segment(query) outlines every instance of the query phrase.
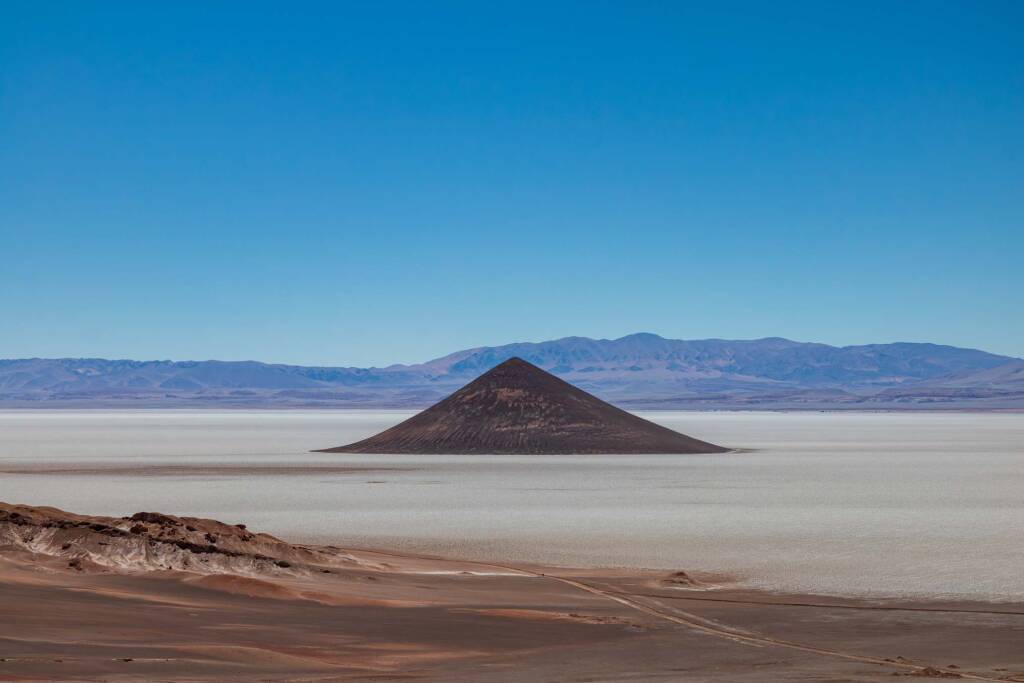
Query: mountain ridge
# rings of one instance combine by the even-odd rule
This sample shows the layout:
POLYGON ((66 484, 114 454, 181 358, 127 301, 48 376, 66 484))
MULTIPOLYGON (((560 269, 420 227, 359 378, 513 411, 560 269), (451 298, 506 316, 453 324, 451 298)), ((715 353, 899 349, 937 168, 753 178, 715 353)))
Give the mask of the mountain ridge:
POLYGON ((519 357, 612 403, 633 407, 750 408, 887 407, 1024 408, 1024 392, 1017 366, 1024 360, 973 349, 918 342, 837 346, 772 337, 750 340, 703 339, 678 341, 647 332, 611 339, 594 339, 576 336, 540 342, 522 342, 465 349, 421 363, 368 368, 273 364, 256 361, 149 361, 85 358, 0 360, 0 407, 102 406, 235 406, 416 407, 430 404, 511 357, 519 357))

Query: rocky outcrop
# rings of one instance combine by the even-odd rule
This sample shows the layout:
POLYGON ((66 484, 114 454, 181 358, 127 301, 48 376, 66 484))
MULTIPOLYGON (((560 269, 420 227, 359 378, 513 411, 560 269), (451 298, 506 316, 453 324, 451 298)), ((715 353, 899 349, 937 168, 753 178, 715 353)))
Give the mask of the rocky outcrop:
POLYGON ((208 519, 181 517, 153 512, 141 512, 122 518, 83 516, 48 507, 38 507, 0 503, 0 549, 17 550, 65 559, 69 569, 81 571, 108 569, 149 571, 154 570, 177 570, 201 573, 228 573, 248 575, 321 572, 328 567, 355 564, 355 560, 342 553, 287 543, 268 534, 250 532, 243 524, 232 525, 208 519))

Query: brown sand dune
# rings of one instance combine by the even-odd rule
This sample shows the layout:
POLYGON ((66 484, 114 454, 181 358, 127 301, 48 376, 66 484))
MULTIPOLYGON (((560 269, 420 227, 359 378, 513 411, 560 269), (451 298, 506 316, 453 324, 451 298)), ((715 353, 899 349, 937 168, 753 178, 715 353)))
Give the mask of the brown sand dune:
POLYGON ((487 372, 438 403, 407 420, 370 438, 352 444, 326 449, 322 452, 440 454, 674 454, 723 453, 728 449, 687 436, 648 421, 604 402, 522 359, 512 358, 487 372))
POLYGON ((714 592, 689 589, 709 578, 674 572, 562 569, 447 560, 390 552, 298 545, 211 520, 143 513, 122 518, 81 516, 55 509, 0 504, 0 680, 91 681, 298 681, 411 680, 508 682, 517 681, 877 681, 892 675, 1010 682, 1024 680, 1024 605, 944 602, 862 601, 816 596, 779 595, 732 588, 718 576, 714 592), (200 557, 215 555, 194 539, 210 532, 230 553, 225 560, 202 562, 200 557))

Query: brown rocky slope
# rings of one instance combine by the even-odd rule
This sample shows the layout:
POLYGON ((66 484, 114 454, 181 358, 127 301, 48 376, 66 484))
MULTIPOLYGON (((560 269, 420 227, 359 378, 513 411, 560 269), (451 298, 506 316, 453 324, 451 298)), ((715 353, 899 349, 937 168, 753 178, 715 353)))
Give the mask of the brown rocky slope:
POLYGON ((345 564, 346 559, 342 553, 331 553, 321 549, 289 544, 268 534, 249 532, 243 524, 232 525, 208 519, 180 517, 153 512, 140 512, 121 518, 77 515, 54 508, 0 503, 0 548, 23 551, 33 555, 65 558, 71 570, 110 569, 136 571, 175 570, 206 574, 228 573, 253 576, 268 574, 306 574, 323 571, 326 567, 345 564))

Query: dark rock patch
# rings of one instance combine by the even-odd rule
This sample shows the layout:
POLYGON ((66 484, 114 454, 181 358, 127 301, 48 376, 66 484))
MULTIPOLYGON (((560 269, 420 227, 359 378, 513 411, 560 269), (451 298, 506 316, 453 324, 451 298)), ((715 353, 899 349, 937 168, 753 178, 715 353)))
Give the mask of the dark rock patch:
POLYGON ((131 516, 130 521, 145 522, 167 526, 179 526, 182 524, 179 521, 167 515, 154 512, 137 512, 131 516))

